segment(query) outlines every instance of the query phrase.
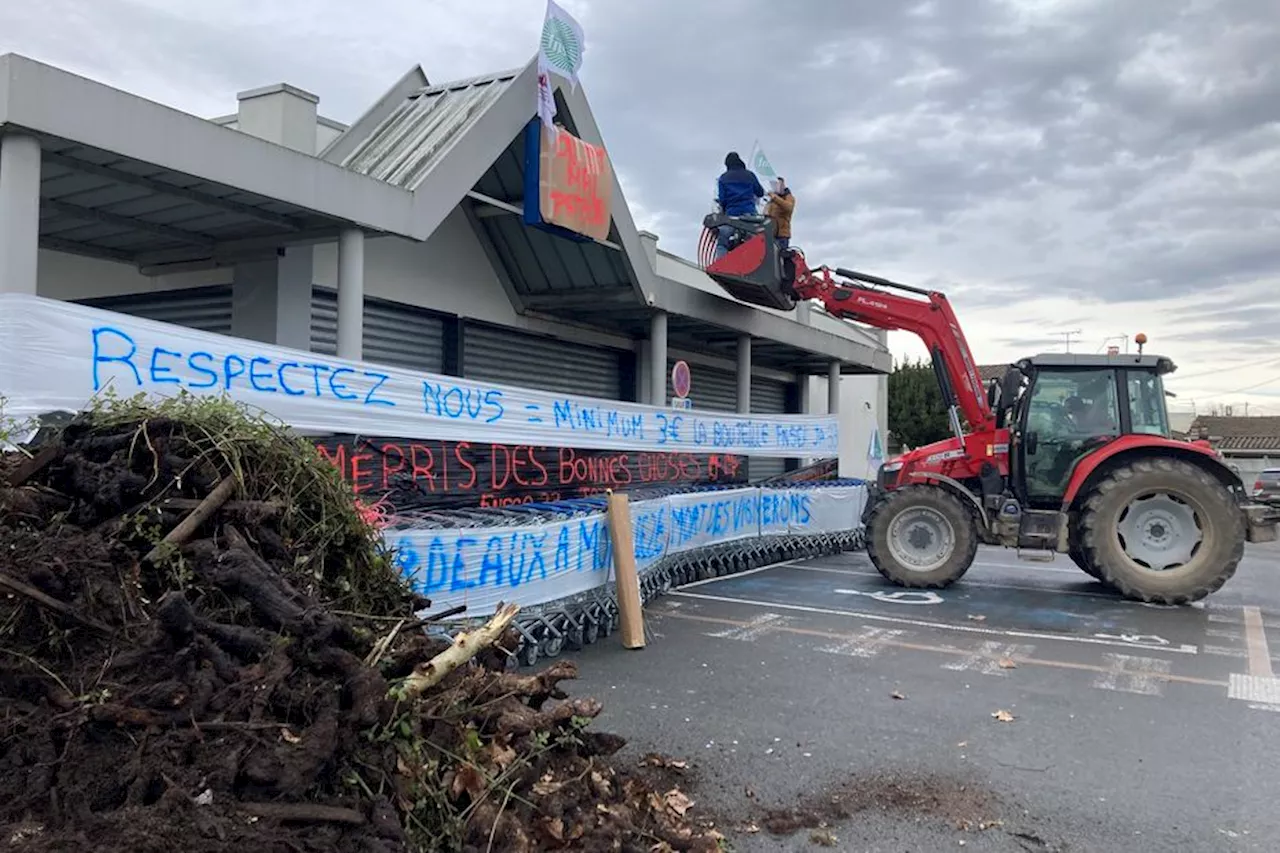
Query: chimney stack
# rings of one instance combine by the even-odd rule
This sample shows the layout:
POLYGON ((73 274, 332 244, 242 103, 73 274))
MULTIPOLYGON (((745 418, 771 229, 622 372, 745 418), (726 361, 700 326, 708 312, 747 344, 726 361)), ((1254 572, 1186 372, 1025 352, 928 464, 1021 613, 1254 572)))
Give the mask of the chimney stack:
POLYGON ((238 93, 237 128, 244 133, 312 155, 317 154, 317 114, 318 96, 284 83, 280 83, 238 93))

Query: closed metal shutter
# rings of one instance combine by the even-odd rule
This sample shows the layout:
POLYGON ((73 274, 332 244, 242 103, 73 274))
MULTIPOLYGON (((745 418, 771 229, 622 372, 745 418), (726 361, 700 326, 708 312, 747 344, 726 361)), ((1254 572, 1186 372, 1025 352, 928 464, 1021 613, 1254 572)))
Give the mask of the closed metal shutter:
MULTIPOLYGON (((363 361, 437 374, 443 372, 444 322, 439 316, 414 306, 365 297, 364 306, 363 333, 363 361)), ((328 288, 314 287, 312 295, 311 351, 332 356, 337 352, 337 292, 328 288)))
MULTIPOLYGON (((788 384, 780 381, 753 377, 751 395, 751 412, 759 414, 786 414, 788 384)), ((748 470, 750 479, 757 480, 782 475, 786 470, 786 458, 749 457, 748 470)))
POLYGON ((230 284, 171 290, 78 300, 79 304, 142 318, 186 327, 217 334, 230 335, 232 324, 232 292, 230 284))
MULTIPOLYGON (((690 364, 691 379, 690 388, 690 396, 692 407, 696 409, 732 413, 737 412, 737 384, 736 375, 732 372, 690 364)), ((667 367, 667 393, 668 401, 675 395, 671 380, 671 371, 675 361, 671 360, 667 367)))
POLYGON ((463 331, 463 373, 465 378, 483 382, 612 400, 621 400, 621 351, 603 347, 594 347, 526 333, 510 328, 467 323, 463 331))

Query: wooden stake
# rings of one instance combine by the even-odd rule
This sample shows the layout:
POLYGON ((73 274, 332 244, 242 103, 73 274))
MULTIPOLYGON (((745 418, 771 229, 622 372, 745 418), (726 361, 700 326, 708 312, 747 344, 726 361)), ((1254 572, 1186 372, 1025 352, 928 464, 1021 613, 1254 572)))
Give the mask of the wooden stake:
POLYGON ((646 642, 639 582, 635 558, 633 526, 627 495, 609 491, 607 519, 611 537, 620 620, 620 627, 623 646, 629 649, 639 649, 645 647, 646 642))

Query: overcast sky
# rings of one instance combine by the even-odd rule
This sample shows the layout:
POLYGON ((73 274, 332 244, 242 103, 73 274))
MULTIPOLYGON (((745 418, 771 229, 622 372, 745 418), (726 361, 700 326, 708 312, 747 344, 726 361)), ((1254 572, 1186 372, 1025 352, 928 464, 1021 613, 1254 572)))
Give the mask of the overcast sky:
MULTIPOLYGON (((1172 355, 1179 364, 1176 406, 1250 403, 1250 411, 1280 416, 1280 17, 1274 0, 936 0, 914 4, 868 0, 692 2, 688 0, 562 0, 587 31, 583 83, 638 224, 660 235, 662 248, 690 257, 726 150, 748 154, 756 138, 798 195, 794 240, 812 259, 948 291, 981 363, 1060 348, 1071 331, 1074 351, 1100 351, 1108 337, 1146 332, 1150 350, 1172 355)), ((284 80, 319 94, 322 114, 350 122, 415 62, 435 83, 525 64, 533 54, 546 3, 539 0, 367 0, 357 3, 292 0, 44 0, 0 5, 0 52, 15 51, 203 116, 233 112, 235 91, 284 80)), ((922 353, 909 338, 894 336, 896 353, 922 353)))

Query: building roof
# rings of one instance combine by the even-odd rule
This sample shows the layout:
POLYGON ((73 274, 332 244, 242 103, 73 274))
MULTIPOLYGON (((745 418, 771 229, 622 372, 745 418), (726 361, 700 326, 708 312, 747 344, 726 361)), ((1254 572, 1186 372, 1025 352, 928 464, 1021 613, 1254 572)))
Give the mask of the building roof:
POLYGON ((428 173, 452 144, 456 143, 490 106, 506 91, 521 69, 516 69, 436 86, 424 86, 408 96, 385 117, 371 133, 340 161, 344 167, 411 190, 417 189, 428 173))
POLYGON ((1230 416, 1197 416, 1188 431, 1192 437, 1207 439, 1221 450, 1280 453, 1280 417, 1256 416, 1252 417, 1230 416))
MULTIPOLYGON (((779 316, 662 275, 641 238, 612 168, 612 225, 606 241, 573 242, 524 225, 521 138, 535 111, 537 88, 536 60, 519 69, 432 87, 416 65, 362 116, 315 157, 13 54, 0 55, 0 133, 22 132, 42 142, 41 246, 134 264, 149 273, 270 258, 283 246, 332 240, 345 227, 425 241, 459 207, 465 213, 517 311, 644 337, 654 312, 667 312, 671 346, 720 349, 730 359, 741 334, 758 338, 757 357, 761 365, 799 372, 823 372, 832 360, 854 370, 889 371, 888 351, 852 327, 818 328, 797 315, 779 316)), ((553 78, 559 117, 569 131, 589 143, 604 145, 582 87, 553 78)))
POLYGON ((40 140, 42 151, 40 241, 45 248, 147 266, 177 255, 188 259, 274 250, 277 245, 334 238, 340 228, 355 225, 380 233, 403 233, 411 221, 412 194, 323 161, 16 54, 0 55, 0 132, 23 132, 40 140))

